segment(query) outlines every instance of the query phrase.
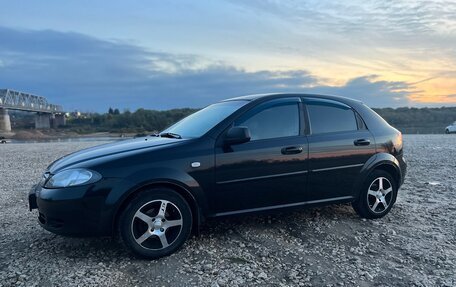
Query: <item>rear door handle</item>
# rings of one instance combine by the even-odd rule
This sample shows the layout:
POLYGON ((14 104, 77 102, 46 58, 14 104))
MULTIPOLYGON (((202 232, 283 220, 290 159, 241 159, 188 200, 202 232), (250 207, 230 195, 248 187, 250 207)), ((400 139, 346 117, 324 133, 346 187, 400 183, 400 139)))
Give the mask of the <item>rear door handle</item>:
POLYGON ((368 139, 358 139, 354 141, 354 145, 357 146, 365 146, 370 145, 370 140, 368 139))
POLYGON ((303 147, 299 146, 293 146, 291 147, 286 147, 281 149, 281 153, 285 155, 290 154, 298 154, 302 152, 303 151, 303 147))

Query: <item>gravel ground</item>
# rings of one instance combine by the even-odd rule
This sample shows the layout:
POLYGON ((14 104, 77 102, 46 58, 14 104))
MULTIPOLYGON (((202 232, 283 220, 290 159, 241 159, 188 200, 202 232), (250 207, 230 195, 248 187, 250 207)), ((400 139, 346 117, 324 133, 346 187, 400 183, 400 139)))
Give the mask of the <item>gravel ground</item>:
POLYGON ((179 252, 163 259, 152 261, 139 260, 130 255, 117 240, 109 238, 70 238, 54 235, 40 228, 37 222, 37 211, 29 212, 26 197, 29 189, 39 178, 47 164, 65 154, 101 142, 73 143, 10 144, 0 146, 0 286, 116 286, 152 284, 162 286, 351 286, 456 286, 456 207, 454 200, 456 189, 456 136, 432 135, 404 136, 406 158, 409 165, 408 175, 394 208, 385 218, 378 220, 363 220, 356 215, 349 205, 339 205, 278 214, 211 220, 203 227, 201 235, 190 239, 179 252))

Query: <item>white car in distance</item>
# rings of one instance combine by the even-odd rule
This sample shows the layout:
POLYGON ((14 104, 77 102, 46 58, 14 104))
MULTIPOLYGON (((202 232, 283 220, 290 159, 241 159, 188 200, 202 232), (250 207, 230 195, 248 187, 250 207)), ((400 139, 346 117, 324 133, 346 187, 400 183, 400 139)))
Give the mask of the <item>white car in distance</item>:
POLYGON ((447 134, 452 133, 456 133, 456 120, 454 123, 450 125, 445 128, 445 133, 447 134))

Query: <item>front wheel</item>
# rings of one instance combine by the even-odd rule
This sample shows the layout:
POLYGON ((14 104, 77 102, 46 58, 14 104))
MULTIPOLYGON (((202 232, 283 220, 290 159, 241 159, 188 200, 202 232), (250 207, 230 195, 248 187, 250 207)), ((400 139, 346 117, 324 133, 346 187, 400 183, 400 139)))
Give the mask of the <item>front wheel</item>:
POLYGON ((386 215, 391 209, 395 201, 397 194, 397 186, 395 180, 388 172, 381 170, 375 170, 368 176, 356 201, 351 204, 360 217, 371 219, 380 218, 386 215))
POLYGON ((176 251, 182 246, 191 233, 192 223, 192 214, 189 206, 185 199, 173 190, 165 188, 161 188, 142 192, 137 195, 128 205, 123 212, 120 218, 119 226, 122 239, 126 246, 138 256, 151 259, 167 256, 176 251))
POLYGON ((449 134, 450 133, 448 129, 446 129, 445 132, 445 134, 449 134))

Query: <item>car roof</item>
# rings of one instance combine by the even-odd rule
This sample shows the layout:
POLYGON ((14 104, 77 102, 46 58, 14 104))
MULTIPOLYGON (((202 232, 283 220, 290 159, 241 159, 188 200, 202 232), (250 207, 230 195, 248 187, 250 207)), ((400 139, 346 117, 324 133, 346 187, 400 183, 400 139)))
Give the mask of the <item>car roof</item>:
POLYGON ((224 100, 225 101, 245 100, 249 101, 253 101, 261 99, 270 99, 290 97, 301 97, 321 99, 333 100, 345 103, 350 104, 355 102, 359 104, 362 103, 361 101, 345 97, 332 95, 315 94, 297 93, 267 93, 263 94, 254 94, 237 97, 224 100))

